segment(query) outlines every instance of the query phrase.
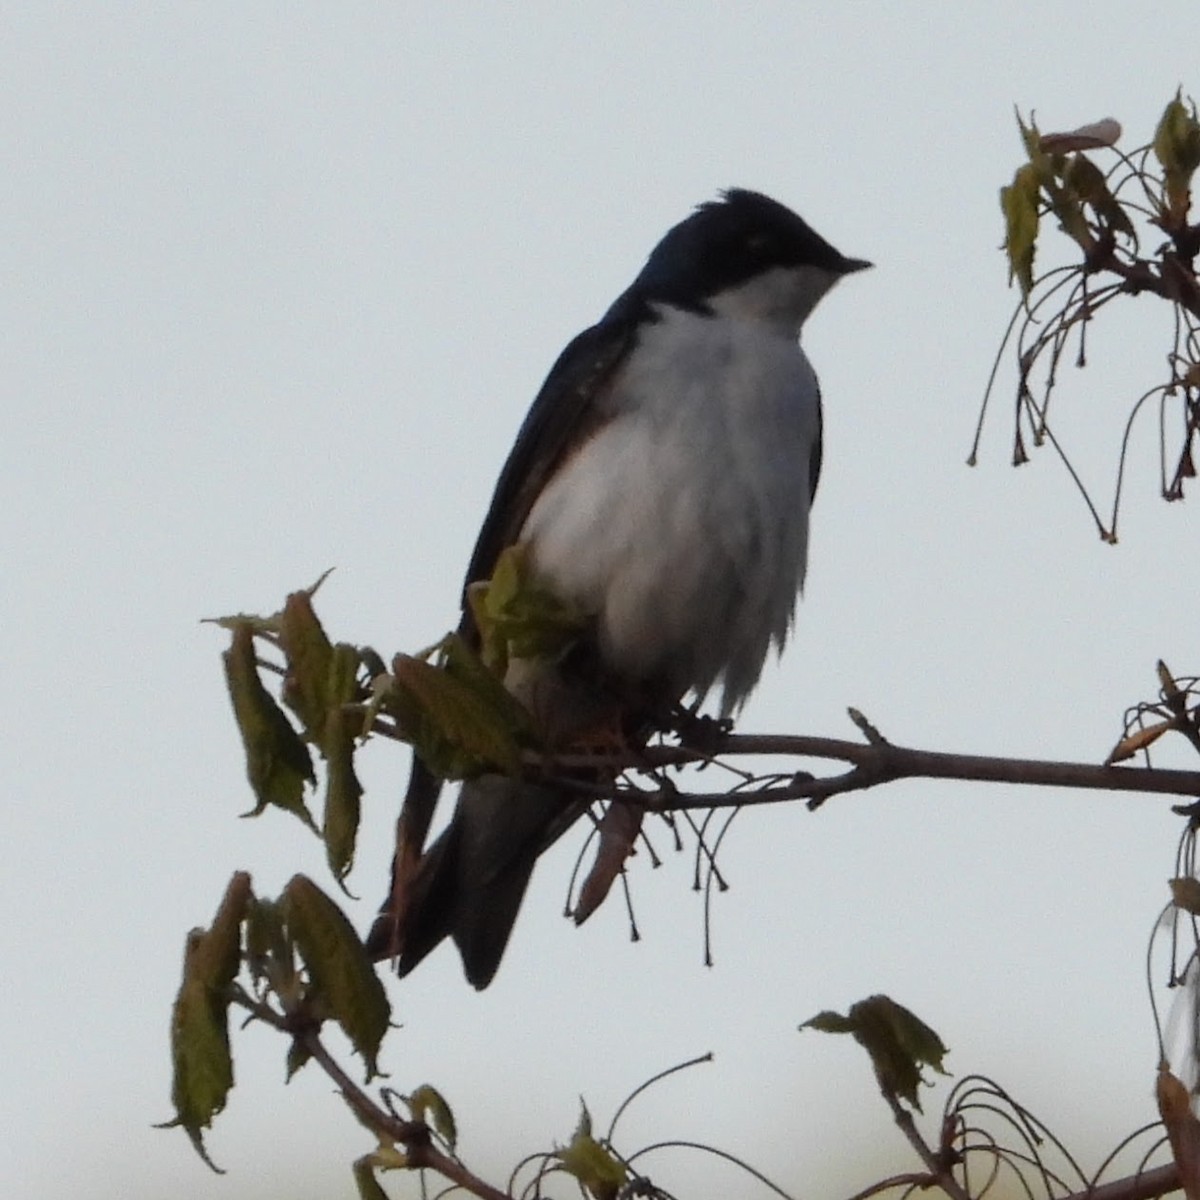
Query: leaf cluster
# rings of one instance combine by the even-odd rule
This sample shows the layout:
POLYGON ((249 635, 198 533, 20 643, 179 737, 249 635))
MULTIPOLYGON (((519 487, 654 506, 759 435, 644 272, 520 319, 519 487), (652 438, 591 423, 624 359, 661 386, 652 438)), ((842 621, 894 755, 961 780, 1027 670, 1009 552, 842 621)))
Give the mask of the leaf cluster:
POLYGON ((983 423, 1000 360, 1015 329, 1019 372, 1013 450, 1014 466, 1028 461, 1026 432, 1035 447, 1050 443, 1064 463, 1104 539, 1114 543, 1128 446, 1134 420, 1147 401, 1157 398, 1160 408, 1162 497, 1169 500, 1182 499, 1184 482, 1195 475, 1191 444, 1200 427, 1200 289, 1195 266, 1200 247, 1200 226, 1192 202, 1192 181, 1200 163, 1200 122, 1195 105, 1178 92, 1165 107, 1151 141, 1128 153, 1117 147, 1122 127, 1111 118, 1064 133, 1041 133, 1033 119, 1016 118, 1026 157, 1000 192, 1009 278, 1020 286, 1021 298, 1000 348, 986 392, 969 463, 976 460, 983 423), (1137 398, 1126 422, 1110 516, 1104 518, 1049 422, 1049 407, 1065 352, 1076 347, 1075 365, 1086 366, 1086 333, 1101 310, 1118 300, 1143 295, 1155 296, 1169 305, 1168 344, 1163 350, 1169 374, 1137 398), (1037 269, 1049 222, 1067 239, 1067 265, 1037 269), (1182 412, 1181 428, 1175 422, 1175 411, 1182 412))
POLYGON ((816 1015, 800 1026, 828 1033, 849 1034, 867 1051, 881 1089, 886 1097, 900 1099, 920 1112, 918 1088, 928 1084, 921 1072, 926 1065, 944 1076, 942 1061, 948 1051, 936 1033, 913 1013, 887 996, 879 994, 854 1003, 845 1015, 826 1010, 816 1015))
POLYGON ((310 1061, 314 1037, 326 1021, 335 1021, 365 1063, 367 1081, 378 1074, 377 1055, 390 1021, 390 1003, 366 951, 344 914, 324 892, 303 875, 293 876, 277 900, 256 897, 248 874, 235 873, 210 927, 188 934, 182 982, 174 1005, 171 1027, 173 1127, 182 1127, 207 1162, 201 1134, 223 1109, 234 1082, 229 1026, 230 1007, 237 1006, 290 1036, 287 1064, 288 1078, 310 1061))
POLYGON ((557 658, 573 645, 590 624, 584 615, 540 584, 532 572, 528 545, 518 542, 504 550, 499 556, 490 581, 469 584, 466 595, 467 604, 480 640, 482 661, 499 677, 503 678, 511 659, 542 660, 557 658))
POLYGON ((256 816, 273 806, 293 814, 324 839, 329 867, 340 884, 350 872, 361 811, 362 789, 353 762, 356 739, 366 731, 361 705, 368 695, 362 675, 367 656, 351 644, 330 642, 312 606, 314 588, 289 594, 282 610, 270 618, 243 616, 221 618, 216 622, 231 631, 230 647, 223 653, 226 681, 246 758, 247 776, 257 801, 248 816, 256 816), (322 825, 319 831, 306 805, 306 791, 317 783, 311 747, 319 753, 326 766, 322 825), (258 641, 281 653, 284 666, 266 665, 258 656, 258 641), (280 677, 281 704, 263 682, 264 669, 280 677))
POLYGON ((1005 246, 1010 272, 1027 298, 1035 283, 1033 267, 1042 216, 1054 216, 1058 226, 1083 252, 1085 270, 1096 272, 1106 268, 1119 243, 1125 245, 1125 265, 1147 267, 1147 277, 1139 286, 1162 280, 1167 255, 1190 263, 1200 248, 1197 231, 1189 222, 1192 178, 1200 164, 1200 123, 1194 102, 1184 101, 1181 91, 1166 105, 1149 146, 1129 157, 1114 149, 1122 128, 1111 118, 1067 133, 1041 134, 1031 116, 1028 125, 1018 114, 1017 121, 1027 161, 1016 169, 1012 182, 999 191, 1005 222, 1005 246), (1149 260, 1135 257, 1139 239, 1134 222, 1144 217, 1170 237, 1156 271, 1149 260), (1118 161, 1108 170, 1102 170, 1086 150, 1108 151, 1118 161), (1132 181, 1140 185, 1136 198, 1128 199, 1122 193, 1132 181), (1158 169, 1151 168, 1145 150, 1152 151, 1158 169))
POLYGON ((1200 164, 1200 122, 1194 101, 1183 102, 1181 88, 1162 114, 1153 141, 1154 153, 1162 168, 1161 208, 1159 222, 1164 229, 1171 232, 1185 225, 1191 202, 1191 180, 1200 164))
POLYGON ((574 1178, 593 1200, 614 1200, 629 1178, 629 1171, 613 1151, 607 1140, 598 1141, 593 1134, 591 1116, 586 1105, 581 1103, 581 1112, 575 1131, 568 1145, 556 1151, 555 1156, 563 1169, 574 1178))
POLYGON ((445 779, 464 779, 491 770, 515 775, 519 767, 522 748, 534 744, 529 714, 458 633, 451 633, 434 647, 429 658, 397 654, 393 660, 390 678, 376 680, 376 700, 395 720, 405 739, 411 742, 430 769, 445 779))
MULTIPOLYGON (((1107 177, 1082 148, 1106 144, 1095 135, 1057 135, 1044 139, 1032 122, 1027 126, 1018 114, 1017 120, 1028 161, 1017 169, 1011 184, 1001 189, 1000 198, 1006 226, 1005 249, 1009 259, 1010 281, 1016 279, 1026 297, 1034 285, 1033 266, 1041 218, 1046 212, 1057 218, 1060 228, 1089 256, 1101 240, 1114 241, 1119 233, 1136 245, 1137 236, 1131 219, 1110 189, 1107 177)), ((1119 135, 1119 127, 1112 121, 1110 133, 1119 135)))
POLYGON ((492 580, 472 586, 469 597, 477 640, 455 631, 418 655, 396 654, 388 669, 373 649, 330 640, 314 610, 313 597, 319 585, 290 594, 280 612, 268 617, 240 614, 215 621, 232 635, 224 659, 226 681, 245 754, 247 775, 256 800, 249 817, 274 807, 293 814, 323 839, 330 870, 342 886, 352 867, 364 793, 355 766, 355 751, 371 734, 381 732, 412 744, 424 762, 443 779, 464 779, 490 770, 513 774, 520 770, 522 752, 539 746, 528 712, 504 687, 503 674, 512 658, 552 658, 569 647, 586 623, 540 587, 531 576, 524 547, 517 545, 501 554, 492 580), (307 793, 318 786, 314 751, 324 765, 323 810, 319 828, 308 809, 307 793), (265 679, 278 680, 278 699, 265 679))

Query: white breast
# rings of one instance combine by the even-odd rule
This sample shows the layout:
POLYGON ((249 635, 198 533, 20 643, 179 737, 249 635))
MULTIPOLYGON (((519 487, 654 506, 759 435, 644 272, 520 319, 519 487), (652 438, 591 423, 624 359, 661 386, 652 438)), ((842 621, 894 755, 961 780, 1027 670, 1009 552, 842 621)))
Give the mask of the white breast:
POLYGON ((649 325, 615 381, 615 416, 560 470, 533 507, 521 536, 532 543, 535 569, 555 591, 598 619, 601 652, 615 673, 634 681, 663 680, 681 695, 722 684, 722 712, 736 710, 756 684, 771 643, 781 648, 788 633, 806 565, 811 453, 819 432, 819 393, 814 372, 793 334, 762 321, 703 316, 663 306, 662 319, 649 325))

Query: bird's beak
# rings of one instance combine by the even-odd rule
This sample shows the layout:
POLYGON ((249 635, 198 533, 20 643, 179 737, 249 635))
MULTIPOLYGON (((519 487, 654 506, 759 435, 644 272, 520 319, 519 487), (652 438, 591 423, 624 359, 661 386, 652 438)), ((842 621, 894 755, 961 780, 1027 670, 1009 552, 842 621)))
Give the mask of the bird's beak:
POLYGON ((843 258, 840 270, 841 274, 846 275, 868 269, 872 268, 874 264, 867 260, 852 258, 843 258))

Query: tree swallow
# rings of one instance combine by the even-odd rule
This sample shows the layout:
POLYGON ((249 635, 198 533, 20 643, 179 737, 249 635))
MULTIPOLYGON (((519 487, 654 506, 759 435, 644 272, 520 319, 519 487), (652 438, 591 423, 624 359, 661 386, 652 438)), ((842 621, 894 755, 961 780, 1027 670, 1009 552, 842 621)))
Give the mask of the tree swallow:
MULTIPOLYGON (((622 727, 644 742, 669 707, 719 688, 721 716, 734 714, 754 689, 771 646, 783 649, 806 571, 809 513, 822 463, 822 421, 818 378, 799 344, 800 329, 818 302, 841 277, 872 265, 841 254, 789 209, 760 193, 735 188, 694 211, 662 238, 636 279, 596 324, 576 337, 560 355, 532 405, 501 474, 467 572, 466 585, 489 579, 502 550, 521 542, 538 584, 591 620, 585 646, 554 663, 513 662, 504 682, 562 746, 580 738, 619 708, 622 727)), ((405 975, 448 935, 457 944, 469 982, 484 989, 498 968, 536 859, 585 810, 577 795, 543 784, 490 775, 464 783, 450 825, 428 850, 421 850, 442 781, 414 757, 393 870, 393 889, 367 940, 375 958, 393 957, 405 975)), ((463 635, 478 641, 464 594, 463 635)))

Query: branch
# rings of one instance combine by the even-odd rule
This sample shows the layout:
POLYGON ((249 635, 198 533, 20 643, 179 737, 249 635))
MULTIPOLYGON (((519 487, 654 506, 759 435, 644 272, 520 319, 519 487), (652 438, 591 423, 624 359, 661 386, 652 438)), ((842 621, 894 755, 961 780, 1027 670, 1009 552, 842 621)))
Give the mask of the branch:
POLYGON ((359 1121, 382 1141, 404 1145, 406 1166, 410 1169, 431 1169, 451 1182, 483 1200, 512 1200, 511 1196, 473 1174, 462 1162, 438 1149, 424 1120, 404 1120, 375 1102, 344 1070, 331 1054, 321 1039, 318 1026, 307 1016, 282 1014, 238 988, 230 998, 254 1017, 291 1036, 327 1074, 359 1121))
POLYGON ((409 1166, 415 1168, 426 1168, 436 1171, 455 1185, 485 1200, 513 1200, 509 1194, 487 1183, 475 1175, 458 1160, 439 1150, 431 1141, 426 1141, 423 1146, 407 1146, 409 1166))
POLYGON ((362 1123, 379 1137, 404 1144, 411 1163, 413 1148, 430 1141, 429 1128, 423 1122, 402 1120, 374 1102, 346 1073, 329 1052, 316 1029, 310 1029, 295 1036, 336 1085, 344 1100, 362 1123))
POLYGON ((510 1196, 475 1175, 459 1160, 445 1153, 434 1144, 428 1126, 422 1121, 403 1120, 381 1108, 354 1083, 329 1053, 315 1029, 299 1035, 299 1040, 335 1083, 349 1106, 363 1124, 382 1139, 389 1139, 404 1145, 408 1168, 434 1170, 455 1185, 485 1200, 511 1200, 510 1196))
POLYGON ((785 735, 727 734, 716 739, 712 747, 703 753, 686 747, 652 746, 631 756, 529 756, 529 765, 540 764, 543 778, 548 764, 557 772, 593 768, 652 770, 656 768, 709 763, 723 756, 766 755, 838 760, 852 764, 850 771, 819 779, 801 771, 782 784, 768 784, 754 790, 713 793, 686 793, 667 788, 641 791, 631 788, 607 789, 571 779, 562 782, 604 798, 617 796, 629 803, 643 803, 650 811, 665 812, 715 808, 735 808, 805 799, 810 809, 817 809, 828 797, 906 778, 931 778, 1200 797, 1200 772, 958 754, 902 747, 882 740, 862 743, 829 738, 785 735))
POLYGON ((1194 316, 1200 318, 1200 291, 1194 274, 1180 262, 1176 252, 1164 257, 1157 272, 1149 260, 1135 257, 1130 263, 1121 258, 1110 244, 1087 255, 1087 268, 1090 273, 1108 271, 1122 278, 1122 289, 1134 295, 1147 291, 1161 298, 1178 304, 1194 316))
POLYGON ((1150 1200, 1182 1188, 1179 1170, 1175 1162, 1147 1170, 1135 1175, 1090 1188, 1083 1192, 1061 1198, 1063 1200, 1150 1200))
POLYGON ((889 1089, 883 1088, 883 1095, 892 1111, 897 1124, 930 1173, 930 1182, 941 1188, 953 1200, 972 1200, 971 1196, 953 1176, 953 1162, 945 1155, 934 1151, 925 1141, 917 1127, 911 1113, 889 1089))

